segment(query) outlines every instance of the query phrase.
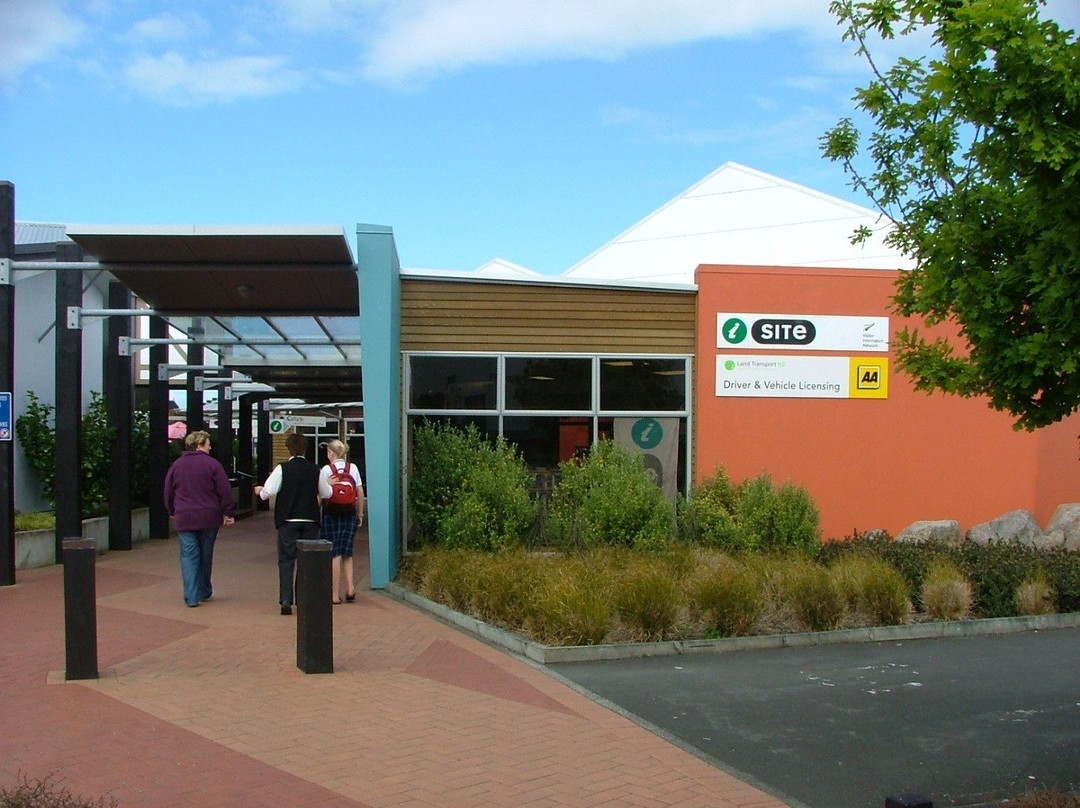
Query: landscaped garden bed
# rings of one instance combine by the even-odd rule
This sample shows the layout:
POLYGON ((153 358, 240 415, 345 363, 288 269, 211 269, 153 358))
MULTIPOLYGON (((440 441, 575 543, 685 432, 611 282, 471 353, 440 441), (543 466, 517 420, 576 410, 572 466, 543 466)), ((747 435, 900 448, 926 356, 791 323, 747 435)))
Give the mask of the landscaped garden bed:
POLYGON ((601 442, 587 458, 562 464, 560 482, 546 503, 527 497, 528 473, 512 447, 500 440, 489 444, 476 433, 430 423, 416 430, 410 499, 415 538, 423 546, 404 559, 397 582, 404 589, 529 641, 551 647, 717 640, 722 638, 777 636, 971 620, 1080 612, 1080 553, 1009 543, 897 543, 884 533, 821 541, 816 507, 805 490, 790 484, 774 486, 768 475, 734 484, 721 469, 694 490, 694 496, 673 506, 645 474, 641 459, 609 442, 601 442))

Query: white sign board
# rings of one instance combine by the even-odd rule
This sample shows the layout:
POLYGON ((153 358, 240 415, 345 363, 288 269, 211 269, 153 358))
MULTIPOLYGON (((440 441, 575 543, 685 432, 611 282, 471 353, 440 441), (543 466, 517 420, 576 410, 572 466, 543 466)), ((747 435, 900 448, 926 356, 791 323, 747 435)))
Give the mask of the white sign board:
POLYGON ((716 369, 716 396, 721 397, 797 398, 869 398, 882 399, 888 397, 888 358, 863 357, 772 356, 760 355, 718 355, 716 369))
POLYGON ((717 313, 717 347, 723 349, 772 349, 828 351, 865 351, 884 352, 888 350, 889 326, 888 317, 870 317, 826 315, 749 313, 717 313))
POLYGON ((327 418, 320 416, 302 416, 290 415, 287 419, 292 426, 312 426, 321 427, 326 426, 327 418))

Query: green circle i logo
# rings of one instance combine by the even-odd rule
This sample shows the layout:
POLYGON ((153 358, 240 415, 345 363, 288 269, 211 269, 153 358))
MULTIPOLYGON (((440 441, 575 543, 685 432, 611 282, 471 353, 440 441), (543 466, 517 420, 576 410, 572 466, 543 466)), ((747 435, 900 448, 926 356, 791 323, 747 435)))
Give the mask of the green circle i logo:
POLYGON ((739 344, 745 339, 748 333, 748 328, 745 322, 738 318, 732 317, 725 321, 722 327, 722 334, 725 341, 731 344, 739 344))
POLYGON ((635 444, 641 448, 646 450, 655 448, 663 441, 664 431, 660 422, 654 418, 641 418, 635 422, 631 430, 631 437, 635 444))

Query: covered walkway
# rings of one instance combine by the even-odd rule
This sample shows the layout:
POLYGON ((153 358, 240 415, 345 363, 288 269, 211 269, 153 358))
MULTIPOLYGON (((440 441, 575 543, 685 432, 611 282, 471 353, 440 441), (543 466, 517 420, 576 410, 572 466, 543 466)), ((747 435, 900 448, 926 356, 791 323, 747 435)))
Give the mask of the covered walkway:
POLYGON ((7 628, 0 653, 0 782, 51 775, 78 795, 116 797, 121 807, 360 806, 371 808, 484 808, 672 806, 780 806, 784 803, 691 755, 527 663, 461 633, 368 587, 366 558, 356 558, 363 577, 356 603, 334 607, 335 674, 307 675, 297 669, 295 617, 281 617, 277 606, 275 533, 269 514, 259 514, 220 531, 215 558, 214 599, 192 610, 182 604, 176 539, 139 543, 132 552, 112 552, 96 560, 100 680, 65 682, 62 567, 22 571, 16 585, 0 588, 0 622, 7 628))

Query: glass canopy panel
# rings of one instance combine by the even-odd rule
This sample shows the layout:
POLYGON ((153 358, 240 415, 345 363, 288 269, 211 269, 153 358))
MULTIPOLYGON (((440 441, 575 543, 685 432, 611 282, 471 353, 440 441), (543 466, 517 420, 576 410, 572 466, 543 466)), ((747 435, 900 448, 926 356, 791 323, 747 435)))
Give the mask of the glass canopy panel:
POLYGON ((360 320, 359 316, 351 316, 349 317, 324 317, 320 318, 322 323, 330 334, 336 339, 345 340, 357 340, 360 336, 360 320))
POLYGON ((686 391, 686 360, 657 358, 639 359, 613 357, 600 359, 600 409, 608 412, 631 411, 683 411, 687 410, 686 391))

